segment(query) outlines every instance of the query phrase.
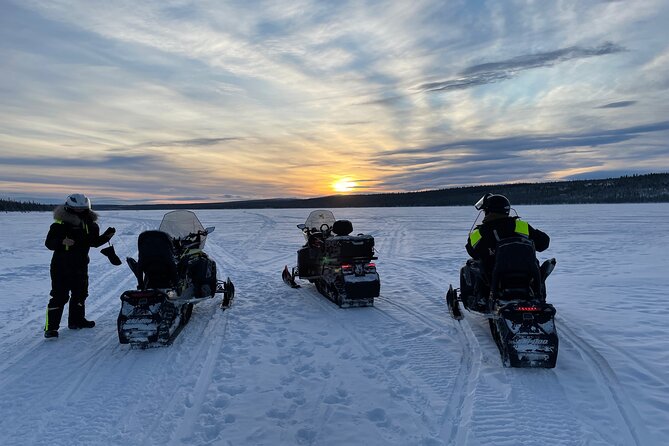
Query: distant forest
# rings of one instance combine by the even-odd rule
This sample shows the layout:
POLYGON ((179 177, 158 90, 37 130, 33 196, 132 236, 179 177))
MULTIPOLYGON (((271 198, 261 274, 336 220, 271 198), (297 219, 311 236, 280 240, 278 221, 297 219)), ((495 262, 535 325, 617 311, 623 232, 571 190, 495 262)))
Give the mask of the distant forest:
MULTIPOLYGON (((598 180, 579 180, 539 183, 522 183, 472 186, 416 192, 371 194, 337 195, 306 199, 276 199, 207 203, 172 204, 110 205, 94 205, 95 210, 123 210, 180 209, 249 209, 272 208, 332 208, 355 207, 399 207, 422 206, 453 206, 472 205, 485 193, 490 192, 507 196, 514 205, 549 204, 624 203, 669 202, 669 173, 656 173, 598 180)), ((52 205, 16 202, 9 200, 0 200, 0 211, 40 211, 52 209, 52 205)))
POLYGON ((33 202, 28 202, 14 201, 10 199, 0 199, 0 211, 7 212, 17 212, 40 211, 47 211, 52 210, 54 206, 50 205, 41 204, 33 202))

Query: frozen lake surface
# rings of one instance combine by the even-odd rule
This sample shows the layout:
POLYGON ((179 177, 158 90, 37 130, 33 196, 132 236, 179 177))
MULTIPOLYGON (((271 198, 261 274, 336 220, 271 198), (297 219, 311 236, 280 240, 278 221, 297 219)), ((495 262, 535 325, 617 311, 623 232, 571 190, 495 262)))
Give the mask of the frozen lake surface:
MULTIPOLYGON (((516 208, 524 219, 551 235, 551 246, 540 258, 557 257, 557 267, 548 281, 548 300, 556 306, 560 352, 555 370, 504 369, 484 318, 467 312, 461 323, 450 319, 443 298, 450 282, 456 284, 460 267, 467 257, 463 246, 476 214, 474 207, 334 209, 335 217, 353 221, 354 231, 375 236, 382 293, 373 308, 338 309, 307 283, 295 291, 281 282, 282 267, 294 265, 303 237, 295 225, 302 223, 311 209, 196 211, 204 226, 217 226, 205 249, 218 264, 220 278, 231 277, 238 291, 234 307, 222 313, 218 297, 196 305, 190 322, 170 347, 141 350, 117 343, 116 326, 120 294, 137 283, 126 265, 115 267, 92 249, 87 316, 97 322, 95 329, 75 331, 62 328, 59 340, 43 340, 42 331, 50 288, 49 265, 51 254, 43 245, 52 217, 49 213, 1 214, 0 379, 0 445, 427 445, 661 445, 669 436, 669 276, 669 204, 529 206, 516 208)), ((163 211, 100 212, 100 228, 117 227, 114 244, 119 257, 136 257, 138 233, 158 227, 163 211)))

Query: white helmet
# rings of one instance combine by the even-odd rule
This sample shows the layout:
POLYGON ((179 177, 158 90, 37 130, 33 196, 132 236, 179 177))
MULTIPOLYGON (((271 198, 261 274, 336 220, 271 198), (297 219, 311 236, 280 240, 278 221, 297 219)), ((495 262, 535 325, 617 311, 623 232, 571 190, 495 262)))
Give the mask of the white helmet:
POLYGON ((83 194, 71 194, 66 198, 65 206, 74 210, 91 210, 91 204, 90 199, 83 194))

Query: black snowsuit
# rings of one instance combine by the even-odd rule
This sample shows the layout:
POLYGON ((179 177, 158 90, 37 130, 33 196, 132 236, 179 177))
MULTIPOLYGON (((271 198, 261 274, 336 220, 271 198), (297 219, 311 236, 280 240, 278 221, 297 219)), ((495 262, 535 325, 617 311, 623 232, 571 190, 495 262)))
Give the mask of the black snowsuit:
POLYGON ((533 241, 537 252, 542 252, 548 248, 551 239, 547 234, 533 227, 517 217, 512 217, 501 214, 489 213, 469 236, 465 247, 472 259, 461 269, 461 292, 463 297, 468 296, 472 298, 483 299, 489 294, 489 282, 495 263, 495 251, 499 240, 510 237, 526 237, 533 241))
POLYGON ((65 305, 70 299, 70 304, 68 316, 68 325, 75 326, 85 320, 85 301, 88 295, 88 275, 89 251, 90 247, 98 247, 108 242, 113 234, 101 235, 97 221, 98 215, 90 210, 79 213, 67 210, 62 204, 54 210, 54 222, 50 227, 45 243, 46 247, 54 252, 51 260, 50 269, 52 288, 50 293, 51 297, 48 304, 45 331, 58 330, 65 305), (69 247, 63 244, 65 238, 73 239, 74 244, 69 247))

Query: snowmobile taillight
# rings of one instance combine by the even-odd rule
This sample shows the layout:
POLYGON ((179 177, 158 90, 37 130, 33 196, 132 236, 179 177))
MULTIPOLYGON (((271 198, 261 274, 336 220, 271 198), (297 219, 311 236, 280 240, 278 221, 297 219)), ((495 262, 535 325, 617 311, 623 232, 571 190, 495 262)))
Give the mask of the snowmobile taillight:
POLYGON ((540 309, 538 307, 534 306, 520 306, 516 308, 518 311, 529 312, 540 311, 540 309))
POLYGON ((354 272, 353 265, 349 264, 343 264, 341 265, 342 273, 347 274, 351 274, 354 272))

